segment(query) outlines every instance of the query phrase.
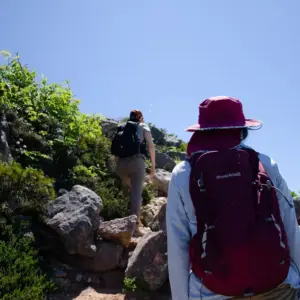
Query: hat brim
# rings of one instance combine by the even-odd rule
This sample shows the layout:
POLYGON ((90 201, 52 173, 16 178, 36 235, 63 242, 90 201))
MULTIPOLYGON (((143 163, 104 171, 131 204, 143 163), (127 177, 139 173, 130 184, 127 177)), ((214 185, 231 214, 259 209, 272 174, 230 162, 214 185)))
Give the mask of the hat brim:
POLYGON ((206 127, 202 128, 199 124, 192 125, 185 129, 185 131, 191 132, 200 131, 210 130, 221 129, 230 129, 243 128, 256 129, 260 129, 262 126, 262 122, 258 120, 248 119, 246 119, 245 125, 241 126, 226 126, 210 127, 206 127))

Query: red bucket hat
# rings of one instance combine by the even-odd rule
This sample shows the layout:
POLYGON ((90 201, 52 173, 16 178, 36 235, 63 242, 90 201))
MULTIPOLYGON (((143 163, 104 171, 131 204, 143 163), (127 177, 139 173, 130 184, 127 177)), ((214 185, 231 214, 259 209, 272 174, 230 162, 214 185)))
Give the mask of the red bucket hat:
POLYGON ((243 110, 242 103, 237 99, 231 97, 225 96, 218 96, 209 98, 202 102, 199 106, 199 111, 198 124, 193 125, 187 128, 186 131, 193 132, 201 130, 226 129, 239 128, 243 128, 260 129, 262 125, 261 121, 250 119, 246 119, 244 115, 243 110))

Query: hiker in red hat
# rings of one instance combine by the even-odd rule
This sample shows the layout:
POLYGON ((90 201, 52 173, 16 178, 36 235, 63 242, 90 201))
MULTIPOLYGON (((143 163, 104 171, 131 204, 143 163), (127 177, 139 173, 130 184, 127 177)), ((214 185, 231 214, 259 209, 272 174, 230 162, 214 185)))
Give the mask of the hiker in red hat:
POLYGON ((241 102, 234 98, 222 96, 210 98, 201 103, 199 107, 199 119, 197 124, 189 127, 186 131, 193 132, 187 150, 188 159, 174 168, 169 186, 166 221, 167 225, 169 276, 173 300, 209 299, 213 300, 230 299, 268 299, 297 300, 297 290, 300 286, 300 234, 293 204, 293 199, 286 183, 279 172, 277 164, 268 156, 258 153, 243 143, 248 134, 248 129, 259 129, 263 123, 257 120, 245 119, 241 102))

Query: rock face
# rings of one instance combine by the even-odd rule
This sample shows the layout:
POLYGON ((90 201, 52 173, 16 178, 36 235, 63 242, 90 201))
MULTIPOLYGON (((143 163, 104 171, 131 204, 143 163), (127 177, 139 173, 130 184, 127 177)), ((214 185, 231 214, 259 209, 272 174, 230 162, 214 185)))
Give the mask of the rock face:
POLYGON ((178 147, 182 142, 182 140, 178 139, 175 135, 167 134, 164 129, 159 129, 156 127, 152 125, 150 125, 151 133, 155 144, 163 146, 176 147, 178 147))
POLYGON ((162 231, 157 232, 150 232, 145 235, 138 244, 132 255, 129 259, 128 265, 125 274, 126 277, 133 278, 135 277, 138 281, 145 283, 150 290, 156 290, 162 286, 166 281, 168 277, 167 258, 167 241, 166 234, 162 231))
POLYGON ((12 158, 10 150, 8 143, 9 126, 4 113, 1 113, 0 128, 0 161, 7 162, 11 162, 12 160, 12 158))
POLYGON ((107 119, 103 121, 102 121, 100 125, 101 125, 102 131, 105 136, 111 139, 113 138, 117 130, 118 124, 119 123, 113 120, 107 119))
POLYGON ((181 140, 176 137, 176 136, 168 134, 168 135, 165 136, 166 145, 172 147, 179 147, 181 143, 181 140))
POLYGON ((164 203, 161 207, 159 211, 154 217, 149 224, 150 229, 153 231, 158 231, 162 230, 163 232, 167 233, 166 226, 166 203, 164 203))
POLYGON ((110 240, 120 242, 124 247, 128 247, 130 243, 133 233, 136 227, 137 220, 137 216, 134 215, 123 218, 116 219, 109 221, 105 222, 101 222, 100 225, 98 232, 98 236, 107 240, 110 240))
POLYGON ((122 258, 124 247, 113 242, 103 241, 97 241, 96 244, 96 251, 94 257, 88 257, 76 255, 70 256, 68 258, 68 263, 84 271, 91 272, 104 272, 118 268, 120 264, 122 258))
POLYGON ((99 227, 99 221, 100 223, 99 215, 103 207, 101 198, 95 193, 87 188, 78 185, 73 187, 71 191, 62 195, 55 200, 49 203, 46 214, 46 224, 57 232, 60 238, 69 254, 78 254, 84 256, 88 256, 92 257, 96 255, 96 250, 94 234, 99 227))
POLYGON ((171 151, 166 152, 166 154, 170 157, 175 160, 179 160, 181 161, 185 160, 187 155, 186 154, 185 152, 180 152, 169 150, 171 151))
POLYGON ((161 208, 166 202, 167 201, 166 197, 159 197, 151 200, 150 203, 143 207, 141 215, 142 223, 143 221, 144 226, 148 227, 151 222, 153 219, 159 212, 161 208))
POLYGON ((167 196, 168 192, 168 188, 171 177, 171 173, 165 170, 161 169, 157 169, 154 178, 154 183, 155 185, 161 193, 165 196, 167 196))
POLYGON ((162 169, 164 169, 171 172, 176 165, 175 161, 168 155, 165 153, 160 152, 160 151, 157 150, 155 151, 156 155, 156 167, 162 169))
POLYGON ((155 144, 161 145, 165 145, 165 136, 166 134, 161 130, 160 130, 154 126, 150 126, 150 128, 152 136, 153 139, 155 144))

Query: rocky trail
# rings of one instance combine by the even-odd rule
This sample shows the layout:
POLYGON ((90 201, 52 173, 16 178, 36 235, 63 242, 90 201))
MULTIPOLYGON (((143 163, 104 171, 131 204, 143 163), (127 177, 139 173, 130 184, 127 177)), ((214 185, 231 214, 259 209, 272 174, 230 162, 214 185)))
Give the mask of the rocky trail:
POLYGON ((66 294, 54 295, 48 297, 48 300, 153 300, 151 299, 160 300, 166 300, 170 299, 170 295, 163 295, 155 293, 135 294, 134 293, 128 294, 123 294, 121 290, 96 290, 90 287, 89 287, 84 290, 78 293, 71 294, 67 295, 66 294))

